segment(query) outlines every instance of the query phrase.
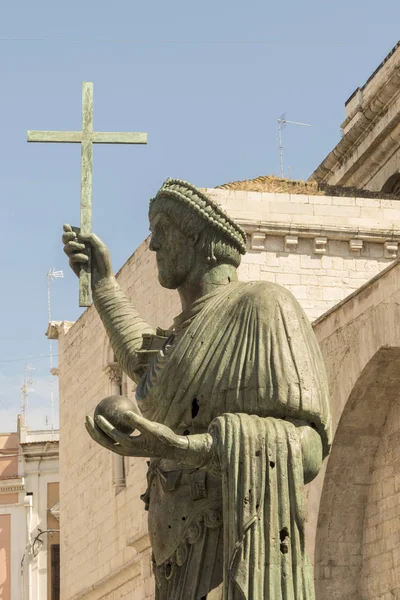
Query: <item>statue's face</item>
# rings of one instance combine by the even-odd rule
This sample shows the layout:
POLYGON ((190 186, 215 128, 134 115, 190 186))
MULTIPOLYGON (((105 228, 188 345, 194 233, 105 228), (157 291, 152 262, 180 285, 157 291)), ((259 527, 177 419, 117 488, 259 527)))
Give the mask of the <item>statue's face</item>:
POLYGON ((150 229, 151 233, 150 250, 155 251, 158 270, 158 278, 161 285, 166 288, 171 289, 176 289, 184 283, 187 279, 189 274, 194 267, 196 257, 195 250, 194 240, 179 229, 176 226, 164 213, 158 212, 150 221, 150 229))

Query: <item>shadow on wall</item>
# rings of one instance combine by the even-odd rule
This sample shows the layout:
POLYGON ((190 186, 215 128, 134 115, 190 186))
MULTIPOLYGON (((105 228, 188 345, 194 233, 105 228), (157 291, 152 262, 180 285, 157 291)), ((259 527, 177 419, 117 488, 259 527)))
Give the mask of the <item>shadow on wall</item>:
POLYGON ((396 195, 395 196, 400 199, 400 173, 396 173, 389 177, 389 178, 384 185, 381 191, 386 194, 396 195))

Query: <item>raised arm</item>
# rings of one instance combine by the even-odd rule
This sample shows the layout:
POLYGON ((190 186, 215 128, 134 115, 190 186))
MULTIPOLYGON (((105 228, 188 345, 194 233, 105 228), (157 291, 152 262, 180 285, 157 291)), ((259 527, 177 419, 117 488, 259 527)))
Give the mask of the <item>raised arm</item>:
POLYGON ((64 225, 64 233, 62 238, 64 245, 64 251, 69 258, 69 264, 75 274, 79 276, 80 266, 89 260, 85 251, 85 244, 90 245, 91 253, 92 288, 93 300, 99 315, 105 327, 118 363, 131 379, 137 379, 134 369, 133 369, 135 354, 142 344, 142 333, 152 333, 153 329, 143 320, 122 291, 113 273, 111 258, 107 247, 94 233, 87 236, 77 235, 69 225, 64 225))

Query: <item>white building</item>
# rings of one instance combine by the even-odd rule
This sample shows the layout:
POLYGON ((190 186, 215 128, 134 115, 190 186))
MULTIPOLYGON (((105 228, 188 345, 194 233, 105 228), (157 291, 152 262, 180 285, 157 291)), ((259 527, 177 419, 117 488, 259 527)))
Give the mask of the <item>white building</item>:
POLYGON ((18 432, 0 434, 0 600, 59 600, 60 594, 59 567, 59 511, 58 507, 59 495, 59 431, 30 431, 18 417, 18 432))

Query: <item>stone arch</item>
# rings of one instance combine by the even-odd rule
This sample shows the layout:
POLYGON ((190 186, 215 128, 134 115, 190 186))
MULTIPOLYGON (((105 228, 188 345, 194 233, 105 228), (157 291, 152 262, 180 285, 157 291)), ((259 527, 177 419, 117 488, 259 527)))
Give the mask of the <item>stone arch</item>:
POLYGON ((325 477, 319 512, 316 546, 316 552, 318 556, 317 599, 361 599, 360 580, 362 563, 364 521, 370 486, 370 480, 376 453, 393 401, 397 398, 400 387, 400 348, 381 348, 368 363, 360 375, 351 393, 338 425, 325 477))
POLYGON ((360 579, 361 597, 373 600, 380 598, 399 598, 400 586, 398 576, 399 562, 400 520, 400 395, 398 382, 394 382, 393 398, 388 416, 375 457, 373 469, 370 480, 368 499, 365 511, 362 557, 362 567, 360 579))
POLYGON ((384 185, 381 191, 384 193, 393 195, 397 197, 398 198, 400 198, 400 173, 396 173, 389 177, 389 178, 384 185))
POLYGON ((331 390, 334 439, 331 453, 326 468, 311 486, 309 498, 309 528, 317 534, 310 535, 309 547, 314 554, 317 600, 361 600, 360 588, 365 510, 376 452, 392 405, 396 399, 400 385, 400 266, 395 263, 315 323, 315 329, 327 366, 331 390))

